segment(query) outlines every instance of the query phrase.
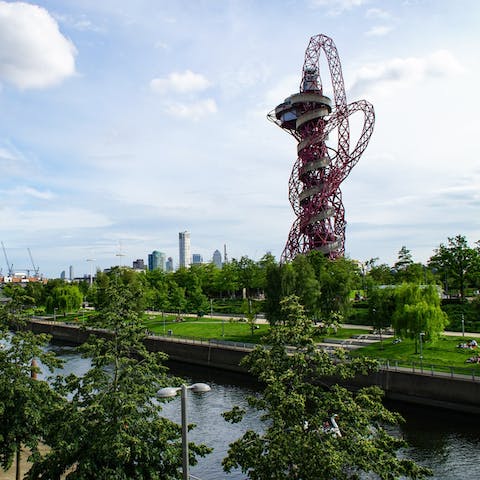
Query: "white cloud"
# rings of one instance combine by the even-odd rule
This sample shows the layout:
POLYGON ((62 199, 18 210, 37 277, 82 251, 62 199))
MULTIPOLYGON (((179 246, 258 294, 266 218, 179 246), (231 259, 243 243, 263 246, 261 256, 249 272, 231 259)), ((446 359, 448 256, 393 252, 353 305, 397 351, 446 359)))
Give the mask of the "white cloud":
POLYGON ((326 8, 330 15, 338 15, 347 10, 364 5, 370 1, 368 0, 311 0, 310 4, 314 7, 319 7, 326 8))
POLYGON ((75 73, 75 58, 76 50, 73 44, 60 33, 56 20, 44 9, 38 6, 20 2, 8 3, 0 0, 0 78, 22 89, 35 88, 43 88, 57 84, 75 73))
POLYGON ((187 69, 184 73, 174 72, 165 77, 151 79, 150 86, 153 92, 160 94, 166 94, 172 92, 181 94, 186 93, 199 92, 204 90, 211 86, 211 82, 206 77, 201 74, 195 73, 187 69))
POLYGON ((33 166, 29 160, 12 144, 8 141, 4 140, 0 142, 0 171, 3 179, 8 178, 8 176, 21 176, 26 175, 26 172, 32 172, 33 166))
POLYGON ((165 109, 167 113, 173 116, 181 118, 189 118, 193 120, 198 120, 205 115, 212 114, 217 112, 217 106, 215 100, 208 97, 207 99, 195 101, 190 103, 172 103, 167 105, 165 109))
POLYGON ((79 16, 69 15, 63 14, 53 13, 54 18, 59 22, 72 28, 79 31, 90 31, 98 33, 105 33, 105 28, 100 27, 92 22, 87 16, 83 14, 79 16))
POLYGON ((8 225, 10 231, 18 230, 22 232, 43 231, 65 231, 69 229, 101 228, 110 226, 113 224, 105 215, 79 208, 70 208, 51 210, 36 210, 18 211, 14 209, 7 208, 2 211, 2 221, 8 225))
POLYGON ((430 77, 446 77, 460 74, 464 71, 463 67, 453 55, 452 53, 446 50, 441 50, 424 57, 395 58, 381 63, 367 65, 361 68, 357 73, 352 85, 349 90, 354 96, 371 94, 372 90, 385 95, 391 94, 395 89, 409 87, 422 81, 430 77))
POLYGON ((13 196, 14 197, 20 197, 24 198, 27 197, 31 197, 43 200, 50 200, 56 197, 50 190, 42 191, 38 189, 26 186, 19 186, 11 190, 3 192, 4 194, 13 196))
POLYGON ((389 26, 381 25, 377 25, 379 26, 374 26, 369 29, 366 33, 367 36, 383 36, 387 34, 391 31, 392 31, 393 27, 389 26))
POLYGON ((154 46, 156 49, 165 50, 170 50, 168 43, 161 41, 157 41, 154 45, 154 46))
POLYGON ((378 8, 372 8, 367 10, 366 14, 366 18, 376 19, 380 19, 383 20, 388 19, 392 16, 387 12, 378 8))

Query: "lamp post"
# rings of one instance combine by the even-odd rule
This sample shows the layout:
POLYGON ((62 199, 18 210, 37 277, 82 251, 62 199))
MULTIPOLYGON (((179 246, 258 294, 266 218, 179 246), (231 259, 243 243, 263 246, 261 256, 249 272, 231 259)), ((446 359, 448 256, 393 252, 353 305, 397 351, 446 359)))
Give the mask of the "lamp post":
POLYGON ((423 351, 422 347, 423 343, 423 337, 425 334, 424 332, 420 332, 419 334, 420 342, 420 358, 422 370, 423 370, 423 351))
POLYGON ((466 336, 465 335, 464 320, 464 315, 462 312, 461 317, 462 333, 462 337, 466 336))
POLYGON ((56 311, 59 309, 56 307, 54 307, 53 312, 53 320, 55 323, 56 319, 56 311))
POLYGON ((210 391, 211 387, 204 383, 196 383, 189 386, 184 384, 180 387, 169 387, 161 388, 156 394, 161 398, 175 397, 180 390, 181 394, 181 415, 182 437, 182 466, 183 480, 189 480, 189 461, 188 438, 187 402, 187 392, 190 390, 196 393, 204 393, 210 391))

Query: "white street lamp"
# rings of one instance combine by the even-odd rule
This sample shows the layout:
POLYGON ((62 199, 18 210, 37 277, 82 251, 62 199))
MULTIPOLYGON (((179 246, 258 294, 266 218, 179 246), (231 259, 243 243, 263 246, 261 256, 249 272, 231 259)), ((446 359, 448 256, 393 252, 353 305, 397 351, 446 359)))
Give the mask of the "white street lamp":
POLYGON ((160 389, 156 394, 161 398, 175 397, 180 390, 181 394, 181 415, 182 437, 182 464, 183 480, 189 480, 189 462, 188 439, 187 403, 187 391, 190 390, 196 393, 204 393, 210 391, 211 387, 204 383, 196 383, 189 386, 184 384, 180 387, 165 387, 160 389))

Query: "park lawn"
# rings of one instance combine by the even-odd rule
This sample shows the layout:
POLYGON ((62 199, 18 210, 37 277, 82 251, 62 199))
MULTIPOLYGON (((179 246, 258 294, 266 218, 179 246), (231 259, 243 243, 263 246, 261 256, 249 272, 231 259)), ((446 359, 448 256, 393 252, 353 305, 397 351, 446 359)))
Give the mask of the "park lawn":
POLYGON ((150 317, 144 320, 145 326, 151 331, 162 335, 172 331, 171 335, 186 338, 192 338, 208 340, 213 339, 239 342, 246 343, 261 343, 261 337, 267 333, 269 326, 266 324, 257 324, 252 336, 251 326, 247 323, 236 320, 231 321, 227 319, 218 319, 187 317, 181 322, 175 322, 175 317, 166 318, 165 327, 161 317, 150 317))
MULTIPOLYGON (((463 338, 461 337, 441 336, 435 343, 425 342, 422 345, 423 363, 424 368, 430 368, 430 365, 447 368, 451 367, 472 369, 473 366, 480 374, 480 366, 466 363, 467 359, 476 354, 480 354, 480 349, 461 349, 456 346, 460 343, 463 343, 469 340, 468 337, 463 338)), ((350 356, 364 356, 387 360, 391 363, 397 361, 399 365, 410 365, 414 363, 418 366, 421 362, 419 345, 417 343, 417 353, 415 353, 415 342, 411 339, 403 339, 403 341, 395 344, 391 339, 375 343, 350 352, 350 356)))
MULTIPOLYGON (((224 319, 212 318, 184 317, 182 322, 175 322, 176 316, 165 316, 165 327, 161 316, 155 315, 145 317, 144 324, 150 331, 160 334, 167 334, 170 329, 173 336, 191 338, 224 340, 249 343, 261 343, 261 338, 267 333, 269 328, 268 324, 257 324, 252 337, 251 328, 246 322, 242 322, 236 319, 224 319)), ((323 341, 323 338, 345 339, 349 338, 353 335, 365 334, 366 330, 347 328, 339 328, 336 334, 331 334, 320 337, 316 337, 315 341, 323 341)))

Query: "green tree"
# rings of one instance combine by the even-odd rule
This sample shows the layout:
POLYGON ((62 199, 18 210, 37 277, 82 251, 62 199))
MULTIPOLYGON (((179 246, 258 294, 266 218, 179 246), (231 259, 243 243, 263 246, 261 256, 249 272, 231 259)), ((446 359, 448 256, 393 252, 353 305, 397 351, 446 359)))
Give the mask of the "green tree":
POLYGON ((367 278, 372 280, 374 284, 379 285, 392 285, 396 283, 395 276, 395 271, 387 264, 381 264, 379 265, 372 265, 369 271, 368 270, 367 278))
POLYGON ((321 293, 320 284, 315 275, 315 271, 305 255, 298 255, 292 262, 293 269, 295 273, 295 284, 294 293, 298 296, 307 316, 312 320, 318 318, 320 313, 320 309, 321 293))
POLYGON ((45 433, 45 425, 46 411, 61 400, 52 390, 46 382, 34 379, 40 370, 35 363, 37 359, 41 361, 43 365, 50 369, 60 366, 60 362, 56 359, 52 353, 46 353, 43 347, 48 343, 49 337, 45 335, 34 335, 31 331, 23 330, 26 308, 30 306, 23 303, 16 294, 8 304, 0 308, 0 339, 2 343, 0 350, 0 465, 6 471, 16 459, 16 480, 21 478, 20 462, 22 447, 26 447, 30 449, 34 458, 39 455, 38 450, 38 445, 45 433), (18 331, 13 336, 8 329, 13 326, 18 331))
POLYGON ((448 317, 442 310, 440 306, 440 298, 439 293, 436 287, 431 285, 422 288, 418 285, 404 283, 395 290, 396 304, 396 308, 393 317, 393 326, 397 334, 410 338, 415 339, 415 353, 417 353, 417 342, 421 333, 424 333, 425 341, 435 341, 448 323, 448 317))
POLYGON ((468 283, 477 280, 480 272, 480 254, 478 250, 469 246, 465 236, 459 235, 455 237, 449 237, 447 245, 442 244, 435 250, 435 254, 429 259, 429 267, 436 268, 442 279, 445 279, 445 290, 448 291, 448 287, 458 289, 461 299, 465 300, 465 289, 468 283))
MULTIPOLYGON (((400 417, 386 409, 381 402, 382 392, 377 388, 364 388, 354 394, 337 385, 326 387, 325 377, 345 378, 355 373, 371 371, 375 363, 365 359, 355 359, 348 363, 332 359, 328 354, 316 348, 311 339, 312 327, 295 295, 282 300, 283 322, 271 327, 267 340, 269 348, 258 347, 245 358, 244 365, 265 385, 262 394, 249 399, 250 405, 262 412, 265 429, 261 432, 247 430, 245 434, 230 445, 227 457, 223 461, 224 470, 228 472, 237 467, 252 480, 290 479, 305 480, 332 479, 341 480, 362 478, 364 474, 376 474, 380 479, 423 478, 430 472, 407 459, 397 457, 397 451, 406 444, 400 439, 389 435, 384 427, 398 422, 400 417), (333 427, 337 418, 339 430, 333 427)), ((233 422, 240 421, 243 413, 238 407, 224 414, 225 419, 233 422)))
MULTIPOLYGON (((109 329, 110 335, 106 338, 92 337, 81 349, 85 356, 92 359, 92 367, 82 378, 72 375, 56 378, 55 387, 60 394, 71 398, 52 414, 51 427, 44 437, 51 450, 35 463, 28 475, 29 480, 59 477, 65 474, 67 479, 85 480, 94 478, 99 480, 162 479, 179 479, 182 455, 180 426, 161 416, 161 403, 156 397, 156 391, 161 387, 180 380, 167 378, 167 369, 162 363, 166 357, 164 353, 149 353, 144 345, 144 329, 135 305, 134 291, 118 279, 112 281, 105 292, 108 299, 99 310, 102 324, 109 329)), ((209 450, 206 446, 191 443, 190 465, 196 464, 196 455, 205 455, 209 450)))
POLYGON ((136 313, 140 314, 144 312, 146 307, 146 289, 144 279, 144 274, 136 272, 129 268, 123 267, 114 267, 107 273, 101 272, 97 272, 95 284, 96 288, 95 308, 100 311, 106 305, 110 305, 109 290, 109 285, 124 286, 130 293, 132 303, 131 307, 136 313))
POLYGON ((378 330, 384 329, 388 327, 392 324, 392 319, 396 306, 395 287, 389 287, 383 288, 375 287, 369 290, 368 302, 369 308, 369 317, 371 318, 373 327, 378 330))
POLYGON ((265 266, 265 286, 264 290, 265 296, 265 301, 264 308, 267 321, 272 325, 276 324, 281 319, 280 302, 283 295, 282 288, 282 270, 283 266, 280 264, 272 263, 265 266))
POLYGON ((155 270, 146 272, 142 275, 145 283, 145 300, 147 309, 160 311, 164 311, 168 309, 168 284, 167 275, 162 271, 156 268, 155 270))
POLYGON ((394 265, 394 269, 398 271, 406 270, 408 267, 414 263, 412 257, 410 250, 409 250, 404 246, 402 246, 398 254, 398 258, 396 263, 394 265))
POLYGON ((319 282, 321 293, 319 303, 322 319, 328 323, 332 318, 336 317, 347 318, 352 305, 351 292, 362 284, 360 269, 357 263, 347 258, 342 257, 334 260, 326 258, 321 259, 322 255, 318 252, 311 252, 308 256, 316 272, 316 276, 319 282))
POLYGON ((258 263, 259 267, 259 273, 258 271, 259 279, 259 288, 264 292, 266 288, 267 282, 267 274, 269 267, 277 265, 275 257, 268 251, 260 260, 258 263))

